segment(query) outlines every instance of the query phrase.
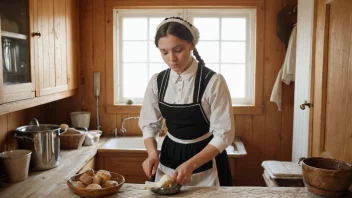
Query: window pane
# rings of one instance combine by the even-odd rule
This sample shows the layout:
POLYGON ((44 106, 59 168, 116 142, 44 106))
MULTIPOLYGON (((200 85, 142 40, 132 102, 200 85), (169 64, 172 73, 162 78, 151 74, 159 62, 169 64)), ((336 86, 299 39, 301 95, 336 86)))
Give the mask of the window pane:
POLYGON ((165 17, 163 18, 150 18, 149 21, 149 39, 154 41, 154 38, 156 33, 156 29, 159 24, 165 19, 165 17))
POLYGON ((245 78, 246 80, 245 73, 245 65, 241 64, 222 64, 221 67, 221 72, 225 79, 230 91, 231 97, 232 98, 244 98, 245 96, 245 78))
POLYGON ((147 63, 127 63, 123 64, 123 96, 126 98, 133 98, 140 97, 140 98, 144 97, 144 95, 147 85, 148 81, 146 73, 147 73, 147 63))
POLYGON ((219 42, 218 42, 200 41, 198 45, 197 46, 198 51, 200 55, 207 65, 207 63, 215 62, 219 62, 219 42))
POLYGON ((146 40, 147 38, 147 18, 123 18, 123 24, 122 31, 123 29, 123 34, 122 36, 123 40, 146 40))
POLYGON ((123 44, 123 62, 146 62, 147 60, 147 42, 133 41, 124 41, 123 44))
POLYGON ((222 40, 246 40, 246 19, 244 18, 222 18, 222 23, 221 36, 222 40))
POLYGON ((222 42, 221 51, 221 61, 227 63, 245 63, 246 61, 246 55, 245 42, 222 42))
POLYGON ((157 47, 155 45, 153 41, 150 41, 149 44, 149 61, 152 62, 161 62, 162 64, 163 60, 161 56, 161 53, 157 47))
POLYGON ((194 18, 193 21, 194 25, 196 26, 200 33, 200 40, 219 40, 219 18, 194 18))
POLYGON ((206 67, 210 68, 212 71, 213 69, 213 71, 218 73, 219 71, 219 64, 206 64, 206 67))
POLYGON ((168 68, 169 67, 165 64, 150 64, 149 67, 149 79, 151 79, 151 78, 155 73, 159 73, 164 70, 168 68))

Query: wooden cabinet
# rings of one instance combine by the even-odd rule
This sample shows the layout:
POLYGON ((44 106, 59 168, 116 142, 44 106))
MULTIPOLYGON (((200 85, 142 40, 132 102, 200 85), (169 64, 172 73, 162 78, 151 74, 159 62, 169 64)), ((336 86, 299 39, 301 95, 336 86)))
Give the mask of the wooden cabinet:
POLYGON ((33 0, 33 31, 32 35, 36 35, 34 41, 35 48, 34 59, 36 77, 38 83, 36 85, 36 95, 39 96, 65 91, 71 89, 77 88, 76 72, 75 71, 78 65, 77 57, 78 47, 77 41, 78 35, 78 18, 77 14, 78 6, 78 0, 33 0))
MULTIPOLYGON (((40 96, 45 96, 78 88, 79 48, 79 0, 20 0, 16 1, 8 0, 4 0, 0 2, 0 23, 4 21, 1 32, 0 63, 0 104, 3 104, 33 98, 40 96)), ((71 91, 70 94, 64 94, 53 97, 58 99, 71 95, 71 91)), ((7 111, 12 108, 6 108, 7 111)), ((36 100, 36 103, 41 103, 36 100)))

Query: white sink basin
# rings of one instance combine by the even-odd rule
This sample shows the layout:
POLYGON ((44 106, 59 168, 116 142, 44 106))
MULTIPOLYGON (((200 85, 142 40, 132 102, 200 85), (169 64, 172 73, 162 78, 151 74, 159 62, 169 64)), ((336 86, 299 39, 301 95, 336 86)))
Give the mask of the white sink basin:
MULTIPOLYGON (((113 138, 108 140, 101 148, 102 149, 108 149, 127 150, 146 150, 145 147, 143 137, 116 137, 118 138, 113 138)), ((157 147, 159 151, 161 148, 162 143, 164 139, 164 137, 160 137, 158 138, 157 147)))

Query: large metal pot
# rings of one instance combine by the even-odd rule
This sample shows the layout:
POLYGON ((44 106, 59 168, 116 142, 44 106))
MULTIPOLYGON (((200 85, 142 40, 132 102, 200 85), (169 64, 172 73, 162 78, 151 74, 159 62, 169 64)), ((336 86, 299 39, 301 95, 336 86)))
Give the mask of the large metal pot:
POLYGON ((46 124, 30 125, 18 127, 15 132, 15 137, 19 138, 19 148, 32 150, 31 160, 30 165, 31 170, 44 170, 53 168, 59 165, 60 147, 60 128, 58 125, 46 124))

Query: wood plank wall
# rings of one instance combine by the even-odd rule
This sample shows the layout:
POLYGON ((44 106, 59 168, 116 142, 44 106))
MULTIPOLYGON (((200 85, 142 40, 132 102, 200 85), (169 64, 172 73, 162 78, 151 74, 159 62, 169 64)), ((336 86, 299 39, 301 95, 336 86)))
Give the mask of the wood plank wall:
MULTIPOLYGON (((279 112, 275 103, 270 102, 270 95, 277 75, 281 67, 285 53, 285 48, 283 44, 276 35, 276 26, 277 14, 285 5, 292 4, 296 4, 298 0, 263 0, 265 3, 265 37, 264 41, 265 45, 264 60, 263 104, 264 104, 263 114, 257 115, 235 115, 236 131, 236 136, 240 136, 246 147, 248 153, 247 157, 236 160, 235 170, 236 180, 236 185, 264 186, 264 182, 261 176, 263 170, 260 165, 263 160, 280 160, 291 161, 293 124, 293 110, 294 88, 293 84, 287 85, 283 84, 283 97, 282 99, 283 111, 279 112)), ((107 64, 105 52, 109 46, 105 44, 109 39, 105 38, 105 31, 111 31, 104 28, 106 23, 111 23, 110 19, 106 19, 104 0, 80 0, 80 26, 81 66, 80 95, 49 104, 51 111, 57 111, 56 108, 60 108, 58 116, 52 116, 55 123, 70 123, 69 118, 69 112, 73 110, 86 110, 92 112, 91 121, 91 127, 95 128, 95 119, 96 115, 95 104, 95 99, 93 95, 93 72, 97 71, 101 72, 101 91, 99 108, 100 123, 105 135, 110 135, 115 127, 120 128, 122 119, 131 116, 138 116, 138 114, 108 114, 104 111, 108 95, 112 93, 106 93, 106 66, 107 64)), ((128 130, 138 130, 137 121, 131 120, 128 124, 128 130)))

